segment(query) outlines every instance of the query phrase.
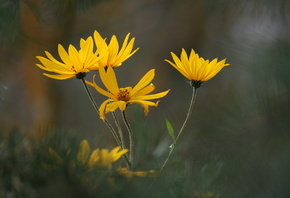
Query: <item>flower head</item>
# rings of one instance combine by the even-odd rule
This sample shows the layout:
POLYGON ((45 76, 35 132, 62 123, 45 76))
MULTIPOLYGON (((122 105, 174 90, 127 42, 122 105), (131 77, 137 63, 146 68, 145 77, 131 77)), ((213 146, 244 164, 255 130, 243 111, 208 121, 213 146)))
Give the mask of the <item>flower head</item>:
POLYGON ((55 59, 49 52, 45 51, 47 58, 39 56, 35 56, 42 64, 36 64, 38 67, 46 71, 55 73, 57 74, 52 74, 44 73, 45 76, 56 79, 62 80, 71 78, 75 76, 80 79, 84 77, 86 73, 87 73, 91 70, 98 70, 98 63, 101 58, 107 53, 105 49, 103 49, 105 41, 100 41, 99 47, 94 53, 94 45, 92 37, 88 37, 86 40, 82 39, 80 41, 80 50, 77 50, 72 44, 68 46, 68 53, 60 43, 58 46, 58 52, 62 62, 55 59))
MULTIPOLYGON (((104 52, 107 51, 109 52, 99 61, 100 66, 106 67, 110 66, 112 67, 116 67, 120 66, 123 62, 133 55, 139 48, 138 48, 133 51, 133 47, 135 39, 136 38, 132 38, 129 42, 129 39, 130 33, 128 33, 125 38, 121 48, 119 51, 119 43, 115 35, 113 35, 108 46, 105 42, 105 46, 102 49, 104 52)), ((97 46, 102 45, 104 40, 100 34, 98 33, 100 32, 95 31, 94 34, 94 39, 97 46)))
POLYGON ((103 66, 99 70, 101 80, 107 89, 109 91, 106 91, 98 86, 95 82, 95 80, 91 83, 86 81, 86 83, 92 86, 100 93, 105 96, 110 97, 100 105, 100 118, 104 120, 106 113, 115 111, 118 108, 123 111, 125 110, 128 104, 133 103, 137 103, 141 105, 144 109, 145 114, 147 115, 149 111, 149 106, 157 106, 158 102, 155 103, 147 100, 160 98, 166 96, 169 90, 159 93, 155 94, 147 95, 155 90, 155 86, 151 82, 155 75, 155 70, 153 69, 146 73, 140 81, 133 88, 131 87, 119 88, 115 74, 115 73, 112 67, 108 67, 106 72, 103 66))
POLYGON ((184 49, 183 48, 179 59, 175 54, 171 52, 172 57, 174 61, 174 63, 168 60, 164 60, 169 63, 176 69, 184 76, 191 81, 191 85, 197 88, 201 85, 201 83, 209 80, 215 76, 224 66, 230 65, 225 63, 226 59, 222 59, 224 60, 218 62, 217 58, 211 61, 207 60, 205 60, 201 57, 192 49, 190 54, 189 57, 184 49))
POLYGON ((54 149, 50 148, 48 150, 53 163, 51 164, 42 163, 42 167, 49 169, 56 169, 67 164, 68 164, 70 168, 74 168, 77 164, 85 167, 89 169, 99 168, 103 167, 107 167, 111 169, 113 163, 119 160, 124 154, 128 152, 128 149, 121 149, 121 147, 116 147, 110 151, 107 149, 102 149, 98 148, 94 150, 91 152, 90 146, 87 140, 82 140, 81 144, 80 142, 79 150, 76 156, 74 155, 70 155, 72 154, 71 149, 68 149, 68 150, 64 159, 60 157, 56 151, 54 149), (68 163, 67 159, 71 159, 68 163))
POLYGON ((80 149, 77 155, 77 161, 81 164, 88 165, 89 168, 101 167, 108 166, 106 167, 111 167, 112 163, 115 162, 121 158, 123 154, 127 153, 129 149, 122 149, 119 146, 110 151, 107 149, 102 149, 96 148, 90 155, 90 146, 87 140, 83 140, 80 145, 80 149))

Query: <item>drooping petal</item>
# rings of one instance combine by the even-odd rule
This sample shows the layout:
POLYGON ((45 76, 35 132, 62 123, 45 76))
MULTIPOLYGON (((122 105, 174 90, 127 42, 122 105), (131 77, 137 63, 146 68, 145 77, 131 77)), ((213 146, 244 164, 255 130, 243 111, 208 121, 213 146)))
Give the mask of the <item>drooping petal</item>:
POLYGON ((100 114, 100 118, 104 121, 105 119, 105 115, 106 107, 108 103, 114 101, 113 99, 108 99, 102 103, 99 109, 100 114))
POLYGON ((105 112, 106 113, 112 112, 116 110, 118 107, 119 109, 120 104, 119 106, 119 101, 115 101, 113 102, 112 102, 108 104, 107 105, 105 112))
POLYGON ((154 107, 158 106, 158 102, 155 103, 150 101, 140 100, 133 100, 129 102, 134 103, 136 103, 142 106, 144 110, 145 115, 147 115, 149 112, 149 106, 156 106, 154 107))

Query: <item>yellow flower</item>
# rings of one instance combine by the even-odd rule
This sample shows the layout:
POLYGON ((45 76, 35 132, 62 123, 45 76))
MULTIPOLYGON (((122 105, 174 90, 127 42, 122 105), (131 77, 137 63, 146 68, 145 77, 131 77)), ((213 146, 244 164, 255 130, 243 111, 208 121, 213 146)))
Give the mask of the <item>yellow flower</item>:
POLYGON ((216 58, 210 62, 209 60, 205 60, 201 57, 192 49, 189 58, 185 51, 182 47, 182 53, 181 51, 180 59, 173 53, 171 52, 172 57, 174 61, 174 63, 168 60, 164 60, 169 63, 176 69, 184 76, 191 81, 191 85, 195 87, 196 88, 200 87, 201 83, 202 83, 209 80, 215 76, 224 66, 230 65, 225 63, 226 59, 222 59, 224 60, 218 62, 218 59, 216 58))
POLYGON ((128 149, 126 149, 120 150, 121 147, 115 147, 112 151, 111 149, 110 153, 108 149, 95 149, 90 155, 90 146, 87 140, 83 140, 80 145, 80 149, 77 155, 77 161, 81 164, 86 165, 90 168, 101 167, 108 166, 106 167, 111 167, 112 163, 118 160, 122 157, 122 155, 128 152, 128 149))
MULTIPOLYGON (((128 33, 125 38, 121 48, 119 51, 119 44, 117 39, 115 35, 113 35, 108 46, 105 42, 104 46, 105 45, 102 49, 101 53, 108 51, 108 53, 99 61, 99 65, 105 67, 111 66, 112 67, 116 67, 120 66, 123 62, 133 55, 139 48, 136 49, 132 52, 135 39, 136 38, 132 38, 129 42, 129 39, 130 33, 128 33)), ((104 40, 102 37, 99 33, 100 32, 95 31, 94 34, 94 39, 97 46, 102 45, 104 40)))
POLYGON ((86 83, 92 86, 100 93, 105 96, 110 97, 100 105, 100 118, 104 120, 106 113, 115 111, 118 107, 122 111, 126 110, 127 105, 131 103, 137 103, 141 105, 144 109, 144 113, 147 115, 149 111, 149 106, 158 106, 158 102, 155 103, 147 100, 155 99, 163 97, 169 92, 169 90, 159 93, 150 95, 146 95, 155 90, 155 86, 151 83, 150 83, 153 79, 155 75, 155 70, 153 69, 146 73, 143 77, 137 84, 134 88, 130 87, 120 88, 119 87, 117 82, 115 73, 112 67, 108 67, 107 72, 105 70, 103 66, 99 70, 100 77, 105 87, 110 91, 106 91, 98 86, 95 82, 95 80, 91 83, 86 81, 86 83))
POLYGON ((134 172, 129 170, 128 168, 119 167, 118 170, 117 169, 119 175, 126 176, 128 178, 132 178, 133 176, 146 177, 152 177, 156 176, 156 172, 155 170, 143 171, 134 171, 134 172))
POLYGON ((83 78, 90 70, 98 70, 98 63, 101 58, 107 53, 105 48, 103 49, 105 41, 99 41, 99 47, 94 53, 94 43, 92 37, 88 37, 87 40, 81 39, 80 42, 80 50, 78 51, 72 44, 68 46, 68 53, 60 43, 58 46, 58 52, 62 62, 55 59, 49 52, 45 51, 47 58, 39 56, 35 56, 42 64, 36 64, 38 67, 46 71, 56 73, 56 75, 52 74, 44 73, 45 76, 56 79, 62 80, 71 78, 75 76, 79 79, 83 78))

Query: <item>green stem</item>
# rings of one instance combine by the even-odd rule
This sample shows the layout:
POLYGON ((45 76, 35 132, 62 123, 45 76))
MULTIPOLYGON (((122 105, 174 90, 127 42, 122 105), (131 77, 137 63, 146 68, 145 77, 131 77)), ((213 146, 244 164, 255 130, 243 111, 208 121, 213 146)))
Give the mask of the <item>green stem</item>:
POLYGON ((178 139, 183 131, 185 127, 189 117, 190 117, 193 107, 193 106, 195 102, 197 92, 197 88, 193 87, 192 94, 189 106, 186 117, 178 133, 176 138, 173 141, 173 142, 170 147, 170 150, 166 158, 159 171, 158 175, 157 175, 149 186, 147 190, 148 191, 149 191, 157 179, 160 174, 163 170, 170 158, 172 154, 175 149, 176 144, 178 139))
MULTIPOLYGON (((83 78, 81 78, 82 83, 91 102, 94 108, 99 115, 99 110, 98 106, 95 101, 89 89, 88 88, 87 84, 85 83, 85 79, 83 78)), ((105 121, 104 121, 107 126, 111 132, 115 140, 119 146, 123 149, 124 149, 122 141, 120 140, 117 134, 112 126, 106 118, 105 121)), ((123 156, 129 169, 131 169, 131 164, 129 160, 127 155, 126 154, 124 155, 123 156)))
POLYGON ((159 172, 159 174, 161 173, 169 160, 172 154, 175 149, 175 147, 179 138, 183 131, 192 112, 193 107, 196 99, 197 92, 197 88, 194 88, 193 86, 193 91, 189 107, 186 118, 185 119, 180 129, 176 138, 174 139, 172 144, 171 147, 170 151, 161 168, 159 172))
POLYGON ((190 116, 192 112, 193 107, 196 99, 197 92, 197 88, 194 88, 193 86, 193 91, 189 107, 187 114, 187 115, 180 130, 175 140, 175 143, 173 144, 176 144, 178 139, 179 139, 179 138, 185 127, 190 116))
POLYGON ((126 110, 122 111, 122 114, 123 120, 127 128, 129 136, 130 146, 130 153, 129 160, 131 164, 131 169, 132 171, 133 163, 133 154, 134 142, 133 133, 130 125, 127 119, 125 111, 126 110))
POLYGON ((115 123, 118 129, 120 139, 121 143, 122 149, 125 149, 126 147, 123 134, 119 121, 116 115, 115 111, 113 112, 112 113, 113 117, 115 121, 115 123))
POLYGON ((197 92, 197 88, 193 87, 193 90, 191 99, 189 107, 186 118, 185 119, 179 131, 177 136, 173 141, 172 145, 170 146, 170 150, 167 157, 164 162, 162 166, 159 171, 158 175, 157 175, 149 186, 147 190, 149 193, 149 191, 155 182, 156 181, 163 170, 168 162, 171 156, 175 149, 175 147, 180 136, 183 131, 190 116, 192 112, 193 107, 196 99, 197 92))
POLYGON ((86 92, 94 108, 97 112, 99 115, 99 109, 94 99, 93 98, 91 93, 89 89, 88 88, 87 84, 85 83, 85 79, 83 78, 81 78, 81 80, 85 90, 86 90, 86 92))

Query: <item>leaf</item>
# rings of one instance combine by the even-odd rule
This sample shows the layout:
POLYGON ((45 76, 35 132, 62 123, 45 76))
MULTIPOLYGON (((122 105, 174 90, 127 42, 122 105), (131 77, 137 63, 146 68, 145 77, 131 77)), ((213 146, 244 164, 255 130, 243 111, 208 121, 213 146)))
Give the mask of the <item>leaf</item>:
POLYGON ((174 142, 175 141, 175 137, 174 130, 171 124, 167 118, 166 120, 166 126, 169 134, 172 138, 174 142))

